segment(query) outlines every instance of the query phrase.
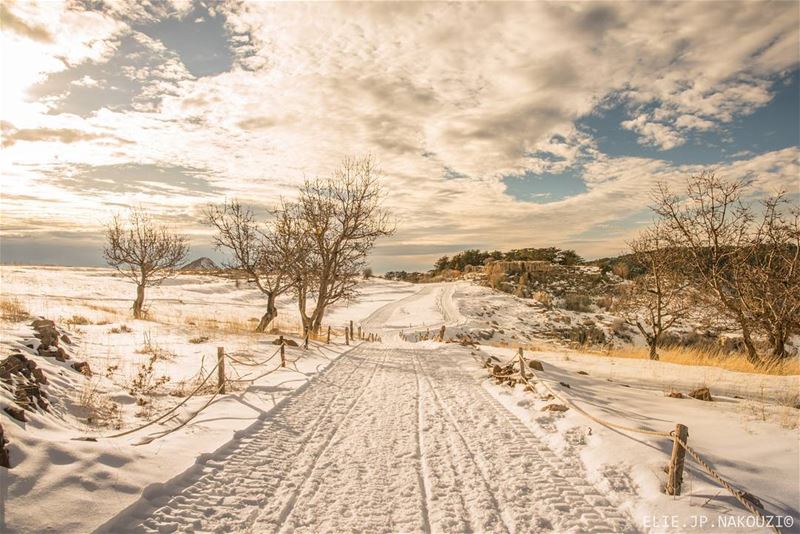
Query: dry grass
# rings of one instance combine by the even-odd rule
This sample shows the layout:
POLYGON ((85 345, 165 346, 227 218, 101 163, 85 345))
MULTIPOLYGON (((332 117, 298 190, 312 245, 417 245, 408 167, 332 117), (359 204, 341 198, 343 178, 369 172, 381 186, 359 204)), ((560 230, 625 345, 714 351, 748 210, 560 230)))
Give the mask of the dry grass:
POLYGON ((109 398, 107 394, 98 387, 98 381, 91 380, 86 382, 78 395, 77 402, 85 411, 87 424, 91 426, 100 427, 110 427, 116 429, 122 428, 122 414, 118 404, 109 398))
POLYGON ((86 317, 82 315, 74 314, 70 318, 66 319, 65 324, 69 326, 82 325, 89 325, 93 322, 86 317))
POLYGON ((15 322, 20 322, 29 318, 30 314, 23 304, 16 298, 3 298, 0 302, 0 316, 5 320, 15 322))
MULTIPOLYGON (((800 375, 800 357, 796 356, 770 362, 762 366, 756 366, 747 360, 746 355, 738 353, 727 353, 720 351, 698 348, 674 347, 665 347, 658 350, 660 361, 684 365, 716 367, 732 371, 750 373, 774 375, 800 375)), ((649 359, 649 348, 644 346, 625 346, 625 347, 606 349, 602 351, 587 349, 586 352, 621 358, 644 359, 649 359)))

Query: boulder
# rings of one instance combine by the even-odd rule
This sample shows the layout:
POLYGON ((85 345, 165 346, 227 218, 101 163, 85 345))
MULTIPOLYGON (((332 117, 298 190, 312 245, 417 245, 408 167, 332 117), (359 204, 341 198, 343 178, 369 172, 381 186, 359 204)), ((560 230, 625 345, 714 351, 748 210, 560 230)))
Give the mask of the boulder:
POLYGON ((62 334, 60 338, 60 340, 64 343, 69 344, 67 345, 72 345, 72 341, 71 340, 67 334, 62 334))
POLYGON ((534 359, 535 360, 529 360, 528 363, 529 368, 535 371, 544 371, 542 362, 534 359))
POLYGON ((690 397, 703 401, 713 401, 710 391, 708 387, 703 387, 692 391, 689 394, 690 397))
POLYGON ((568 383, 564 382, 559 382, 560 385, 567 388, 571 388, 571 387, 568 383))
POLYGON ((12 374, 22 374, 26 376, 30 376, 30 371, 27 364, 28 360, 21 354, 12 354, 0 363, 0 380, 9 381, 12 374))
POLYGON ((17 420, 21 422, 27 422, 26 416, 24 410, 20 408, 12 406, 8 406, 3 409, 8 415, 17 420))
POLYGON ((88 362, 73 362, 71 367, 82 374, 90 378, 93 374, 91 370, 88 362))
POLYGON ((37 334, 33 334, 40 340, 42 346, 46 348, 50 346, 57 346, 59 338, 59 333, 55 327, 49 326, 45 326, 35 330, 37 334))
POLYGON ((71 358, 69 354, 61 347, 55 346, 51 346, 43 349, 41 345, 38 351, 40 356, 53 357, 57 360, 63 362, 71 358))
POLYGON ((55 323, 51 320, 41 318, 33 321, 30 326, 32 326, 36 330, 43 327, 54 327, 55 323))

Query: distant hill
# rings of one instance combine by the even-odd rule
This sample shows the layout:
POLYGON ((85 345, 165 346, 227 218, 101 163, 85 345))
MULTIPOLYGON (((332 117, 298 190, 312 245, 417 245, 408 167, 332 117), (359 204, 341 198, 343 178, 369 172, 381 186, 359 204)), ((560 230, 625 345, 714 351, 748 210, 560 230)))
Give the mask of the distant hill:
POLYGON ((202 257, 195 260, 181 268, 181 270, 191 271, 198 270, 218 270, 219 268, 214 261, 206 257, 202 257))

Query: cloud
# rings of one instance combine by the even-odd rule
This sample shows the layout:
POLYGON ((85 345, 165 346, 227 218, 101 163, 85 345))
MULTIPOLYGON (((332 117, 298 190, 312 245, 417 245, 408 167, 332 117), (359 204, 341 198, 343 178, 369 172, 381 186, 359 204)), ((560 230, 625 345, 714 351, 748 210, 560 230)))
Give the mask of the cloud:
POLYGON ((9 6, 14 4, 10 2, 0 4, 0 18, 3 22, 3 28, 35 41, 45 43, 49 43, 53 42, 53 37, 46 27, 36 24, 30 24, 10 11, 9 6))
MULTIPOLYGON (((19 48, 21 57, 2 71, 14 90, 4 94, 4 118, 37 143, 14 139, 4 152, 2 172, 47 198, 63 195, 64 213, 106 212, 111 204, 145 200, 165 215, 208 201, 207 195, 247 197, 262 207, 291 194, 303 177, 329 173, 344 154, 374 154, 384 170, 388 204, 402 222, 397 242, 445 246, 449 243, 548 244, 580 239, 595 226, 618 220, 647 203, 647 189, 657 179, 679 180, 694 169, 669 161, 674 153, 688 148, 702 135, 724 135, 738 120, 771 103, 777 81, 798 66, 798 12, 792 3, 680 2, 647 6, 630 3, 220 3, 211 8, 231 50, 207 69, 186 64, 214 53, 205 45, 192 50, 192 39, 171 43, 154 29, 182 23, 196 27, 192 2, 101 2, 97 11, 72 9, 56 3, 48 10, 14 4, 8 9, 29 24, 51 29, 54 41, 47 45, 4 31, 3 46, 19 48), (508 195, 502 176, 570 172, 586 182, 586 191, 555 202, 521 202, 508 195), (118 192, 89 170, 143 165, 204 170, 198 196, 187 182, 168 192, 165 181, 133 180, 118 192), (584 131, 579 121, 613 104, 622 109, 612 132, 584 131), (633 138, 631 153, 612 158, 600 152, 598 138, 610 134, 633 138), (82 182, 92 189, 91 199, 77 199, 82 182), (100 135, 132 141, 102 146, 100 135), (59 180, 53 169, 83 170, 59 180)), ((761 155, 756 147, 746 160, 771 184, 790 184, 793 152, 774 151, 761 155)), ((42 206, 20 201, 8 208, 16 219, 42 206)))
POLYGON ((640 144, 651 145, 656 146, 664 150, 668 150, 684 144, 686 140, 674 129, 662 123, 654 122, 650 122, 645 115, 640 115, 633 119, 621 122, 621 126, 626 129, 636 132, 641 136, 639 140, 640 144))
POLYGON ((85 141, 90 141, 103 139, 116 141, 118 143, 131 143, 128 140, 107 134, 90 132, 69 128, 29 128, 17 129, 10 123, 4 121, 0 121, 0 126, 2 129, 2 147, 9 147, 21 141, 26 142, 45 142, 74 143, 85 141))

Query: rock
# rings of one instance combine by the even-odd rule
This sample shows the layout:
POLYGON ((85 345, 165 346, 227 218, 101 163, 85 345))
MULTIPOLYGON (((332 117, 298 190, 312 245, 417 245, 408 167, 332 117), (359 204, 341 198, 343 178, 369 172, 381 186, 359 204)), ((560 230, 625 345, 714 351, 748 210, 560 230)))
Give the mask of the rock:
POLYGON ((39 355, 47 357, 53 357, 57 360, 63 362, 71 358, 69 354, 65 352, 62 347, 53 346, 43 349, 41 345, 39 348, 39 355))
POLYGON ((564 382, 559 382, 560 385, 567 388, 571 388, 571 387, 568 383, 564 382))
POLYGON ((8 406, 3 409, 8 415, 17 420, 21 422, 27 422, 26 416, 24 411, 20 408, 15 407, 11 406, 8 406))
POLYGON ((672 398, 676 398, 681 399, 686 397, 680 392, 675 391, 671 391, 665 396, 672 398))
POLYGON ((37 366, 33 360, 28 360, 28 367, 31 373, 33 380, 37 383, 42 385, 46 385, 49 383, 45 375, 43 370, 37 366))
POLYGON ((55 323, 51 320, 40 318, 32 322, 30 326, 32 326, 35 331, 43 327, 54 327, 55 323))
POLYGON ((541 361, 537 360, 533 359, 535 360, 529 360, 528 363, 529 368, 536 371, 543 371, 543 365, 541 361))
POLYGON ((553 403, 555 404, 549 404, 542 408, 541 411, 561 412, 565 412, 569 409, 568 407, 562 404, 557 404, 553 403))
POLYGON ((10 468, 10 455, 9 451, 6 447, 8 441, 5 437, 2 425, 0 423, 0 467, 10 468))
POLYGON ((88 362, 73 362, 71 367, 82 374, 88 377, 94 376, 91 370, 88 362))
POLYGON ((72 341, 71 340, 67 334, 62 334, 60 338, 61 341, 69 345, 72 345, 72 341))
POLYGON ((0 363, 0 380, 9 381, 12 373, 29 375, 30 371, 27 365, 27 359, 21 354, 12 354, 0 363))
POLYGON ((578 373, 576 374, 583 375, 588 375, 588 373, 584 371, 580 370, 576 372, 578 373))
POLYGON ((59 334, 55 327, 49 326, 45 326, 35 331, 38 332, 34 335, 40 340, 42 346, 46 348, 51 346, 55 346, 58 344, 59 334))
POLYGON ((708 388, 707 387, 703 387, 692 391, 689 394, 690 397, 703 401, 713 401, 713 399, 708 388))

